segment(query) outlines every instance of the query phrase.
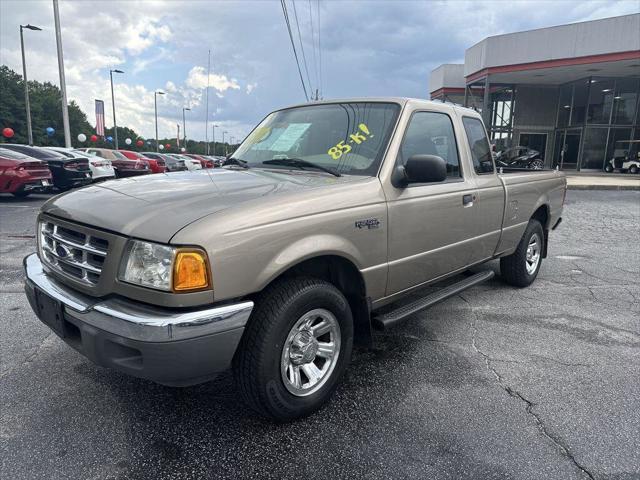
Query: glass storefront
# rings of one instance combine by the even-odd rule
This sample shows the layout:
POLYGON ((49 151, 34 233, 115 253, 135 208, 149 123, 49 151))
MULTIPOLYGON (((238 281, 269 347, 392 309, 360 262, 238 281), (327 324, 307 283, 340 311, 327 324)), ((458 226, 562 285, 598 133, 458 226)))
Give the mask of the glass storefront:
POLYGON ((558 107, 552 166, 557 166, 566 169, 602 170, 606 161, 612 157, 616 149, 625 142, 638 137, 640 133, 640 78, 617 78, 591 77, 561 86, 559 90, 558 107))

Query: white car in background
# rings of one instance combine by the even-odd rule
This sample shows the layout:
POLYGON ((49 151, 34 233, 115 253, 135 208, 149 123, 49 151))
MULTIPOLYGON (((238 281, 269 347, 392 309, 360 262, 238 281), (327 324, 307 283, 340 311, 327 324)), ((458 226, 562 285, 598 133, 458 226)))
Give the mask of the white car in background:
POLYGON ((102 158, 96 155, 84 151, 71 148, 59 147, 43 147, 45 148, 62 154, 71 158, 79 158, 77 157, 88 158, 90 170, 92 174, 93 181, 102 180, 106 180, 115 178, 115 171, 110 160, 102 158))
POLYGON ((189 171, 194 170, 198 170, 202 169, 202 165, 200 161, 183 155, 177 154, 164 154, 177 159, 183 161, 185 165, 189 171))

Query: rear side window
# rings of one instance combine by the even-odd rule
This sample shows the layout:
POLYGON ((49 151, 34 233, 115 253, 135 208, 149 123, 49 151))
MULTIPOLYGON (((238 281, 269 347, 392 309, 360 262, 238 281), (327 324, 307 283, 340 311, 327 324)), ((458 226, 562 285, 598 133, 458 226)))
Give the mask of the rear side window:
POLYGON ((438 156, 444 159, 447 166, 447 176, 455 178, 461 177, 458 153, 453 127, 450 117, 444 113, 432 112, 416 112, 412 117, 404 137, 401 149, 401 160, 403 164, 413 155, 425 154, 438 156))
POLYGON ((477 174, 494 173, 494 168, 491 151, 484 127, 481 121, 477 118, 463 117, 463 122, 470 149, 474 168, 477 174))

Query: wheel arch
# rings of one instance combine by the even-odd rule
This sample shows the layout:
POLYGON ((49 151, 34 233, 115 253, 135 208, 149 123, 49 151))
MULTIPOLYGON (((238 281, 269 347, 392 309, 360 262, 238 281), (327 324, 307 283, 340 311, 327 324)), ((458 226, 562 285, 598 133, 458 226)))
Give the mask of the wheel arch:
POLYGON ((538 220, 541 224, 543 229, 544 237, 543 245, 542 258, 547 258, 547 249, 549 233, 550 211, 550 207, 548 203, 544 203, 535 210, 530 219, 538 220))
POLYGON ((366 294, 366 287, 363 275, 352 260, 344 256, 333 253, 328 253, 302 259, 285 269, 273 278, 269 282, 264 288, 268 288, 273 283, 282 279, 303 276, 318 278, 331 283, 343 293, 348 301, 353 315, 354 327, 354 343, 365 346, 372 345, 371 319, 370 319, 371 303, 366 294))

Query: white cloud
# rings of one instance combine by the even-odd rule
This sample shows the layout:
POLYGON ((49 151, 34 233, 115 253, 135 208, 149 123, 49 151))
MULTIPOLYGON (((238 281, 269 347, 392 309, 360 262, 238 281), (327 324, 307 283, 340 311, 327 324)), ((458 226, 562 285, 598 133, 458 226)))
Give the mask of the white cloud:
POLYGON ((256 83, 248 83, 246 87, 246 91, 247 95, 251 94, 253 90, 257 87, 258 84, 256 83))
POLYGON ((186 85, 192 88, 206 88, 208 85, 220 92, 224 92, 229 89, 240 89, 237 79, 230 79, 224 75, 214 73, 210 73, 208 83, 206 69, 200 66, 195 66, 190 70, 186 80, 186 85))

